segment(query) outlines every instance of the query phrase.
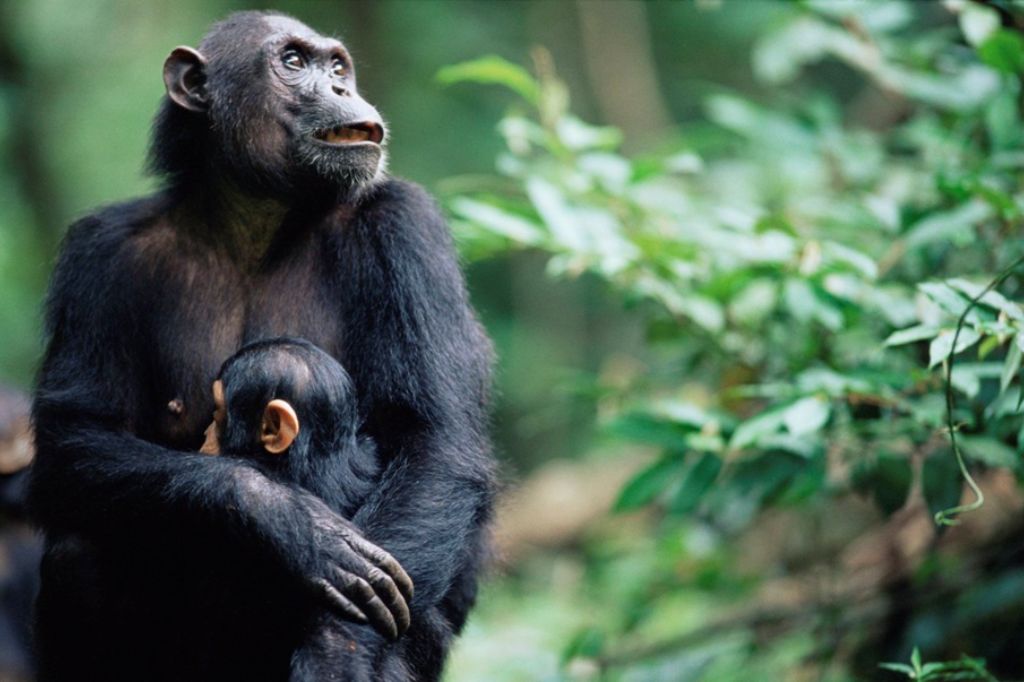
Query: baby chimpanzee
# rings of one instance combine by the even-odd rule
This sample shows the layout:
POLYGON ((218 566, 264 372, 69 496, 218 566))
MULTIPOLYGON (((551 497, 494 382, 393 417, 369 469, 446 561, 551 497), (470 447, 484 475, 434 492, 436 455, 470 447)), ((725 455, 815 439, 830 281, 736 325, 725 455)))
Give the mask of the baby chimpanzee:
POLYGON ((284 337, 258 341, 245 346, 223 364, 213 388, 216 409, 201 452, 254 458, 275 478, 300 485, 320 498, 345 518, 349 518, 377 482, 378 464, 373 441, 358 435, 357 403, 351 379, 345 369, 332 357, 308 341, 284 337))
MULTIPOLYGON (((351 518, 379 481, 377 453, 372 440, 358 434, 359 421, 356 396, 349 374, 335 359, 308 341, 294 338, 278 338, 256 341, 240 349, 224 363, 213 386, 215 413, 200 452, 252 459, 268 476, 280 482, 299 485, 314 494, 344 518, 351 518)), ((332 652, 355 645, 346 634, 349 624, 328 613, 309 613, 307 631, 292 658, 292 680, 329 680, 347 671, 332 669, 332 652)), ((334 592, 328 597, 355 622, 367 622, 365 610, 387 610, 378 598, 357 605, 325 583, 322 588, 334 592)), ((412 599, 412 584, 399 585, 408 601, 412 599)), ((404 631, 409 623, 395 624, 404 631)))

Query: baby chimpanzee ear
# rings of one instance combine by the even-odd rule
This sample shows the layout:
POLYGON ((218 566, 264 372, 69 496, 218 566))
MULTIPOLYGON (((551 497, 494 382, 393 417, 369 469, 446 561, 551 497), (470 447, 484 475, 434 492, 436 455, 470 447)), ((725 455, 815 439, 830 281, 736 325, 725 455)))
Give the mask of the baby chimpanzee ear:
POLYGON ((260 438, 266 451, 272 454, 280 454, 289 448, 299 432, 299 423, 297 415, 289 403, 280 399, 274 399, 267 404, 263 415, 260 438))

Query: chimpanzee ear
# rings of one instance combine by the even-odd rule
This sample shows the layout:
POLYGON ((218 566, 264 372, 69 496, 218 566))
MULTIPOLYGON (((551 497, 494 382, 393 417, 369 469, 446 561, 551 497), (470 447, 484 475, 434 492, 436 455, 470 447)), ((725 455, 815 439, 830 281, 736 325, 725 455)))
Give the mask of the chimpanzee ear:
POLYGON ((272 454, 280 454, 289 448, 299 432, 299 423, 296 413, 289 403, 280 399, 274 399, 268 403, 264 411, 261 427, 260 439, 265 449, 272 454))
POLYGON ((179 46, 172 51, 165 61, 163 69, 163 76, 168 96, 178 105, 190 111, 199 112, 206 111, 209 105, 206 87, 206 60, 198 51, 186 46, 179 46))

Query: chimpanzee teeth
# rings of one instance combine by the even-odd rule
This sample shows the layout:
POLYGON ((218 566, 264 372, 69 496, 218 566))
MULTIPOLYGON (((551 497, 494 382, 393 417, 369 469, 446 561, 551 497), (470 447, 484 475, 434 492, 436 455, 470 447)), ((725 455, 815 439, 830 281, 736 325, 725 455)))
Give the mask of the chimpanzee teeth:
POLYGON ((318 137, 331 144, 350 142, 363 141, 370 139, 370 133, 366 130, 359 128, 354 128, 343 126, 339 126, 325 131, 318 137))

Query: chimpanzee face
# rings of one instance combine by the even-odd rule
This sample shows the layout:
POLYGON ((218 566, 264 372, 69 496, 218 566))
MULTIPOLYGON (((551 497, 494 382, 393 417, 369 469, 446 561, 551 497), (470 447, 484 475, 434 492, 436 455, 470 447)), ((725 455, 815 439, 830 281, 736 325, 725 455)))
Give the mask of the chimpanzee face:
POLYGON ((223 382, 216 380, 212 388, 215 408, 211 423, 208 426, 204 433, 204 442, 199 451, 204 454, 215 455, 221 454, 221 434, 224 430, 224 425, 226 418, 226 408, 224 400, 223 382))
POLYGON ((290 197, 312 191, 349 190, 375 179, 385 167, 385 126, 377 110, 358 94, 352 57, 340 41, 320 35, 295 19, 278 15, 247 16, 245 23, 210 34, 198 49, 177 47, 165 62, 164 77, 170 99, 183 109, 205 117, 210 149, 200 152, 248 189, 290 197))
POLYGON ((261 50, 266 63, 274 122, 283 135, 270 138, 285 149, 267 150, 283 154, 297 173, 348 186, 361 184, 375 177, 380 170, 384 157, 382 146, 386 129, 377 110, 358 94, 353 60, 341 42, 318 34, 299 22, 287 17, 275 16, 265 20, 270 29, 261 50))

